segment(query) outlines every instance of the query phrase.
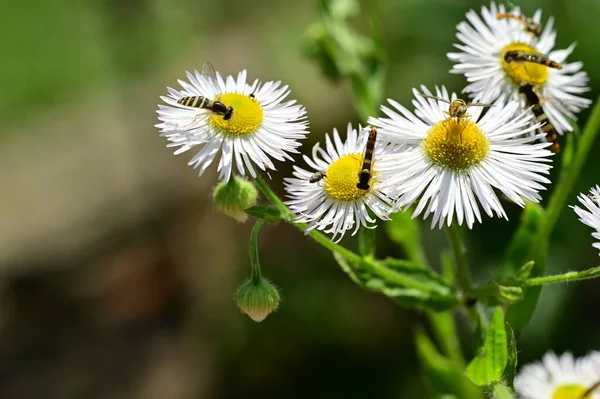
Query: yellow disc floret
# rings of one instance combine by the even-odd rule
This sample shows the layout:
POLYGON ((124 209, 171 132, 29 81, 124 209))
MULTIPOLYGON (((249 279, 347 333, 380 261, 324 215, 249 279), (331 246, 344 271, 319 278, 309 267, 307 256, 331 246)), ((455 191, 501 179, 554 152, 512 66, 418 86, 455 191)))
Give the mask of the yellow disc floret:
POLYGON ((423 142, 422 146, 426 154, 433 163, 446 167, 456 171, 461 171, 477 164, 485 158, 489 151, 489 142, 487 138, 474 122, 465 118, 458 119, 454 118, 449 118, 436 123, 428 132, 426 138, 423 142))
POLYGON ((503 69, 508 76, 518 85, 522 83, 530 83, 536 86, 541 86, 545 84, 549 76, 548 68, 547 66, 531 62, 521 62, 513 61, 509 63, 505 60, 506 53, 510 51, 522 51, 528 53, 535 54, 539 52, 534 48, 523 43, 511 43, 503 49, 500 53, 501 62, 503 69))
POLYGON ((227 93, 221 95, 215 99, 221 102, 227 107, 231 106, 233 110, 231 118, 227 120, 224 119, 223 115, 213 114, 210 119, 210 124, 223 134, 233 136, 243 136, 250 135, 256 132, 262 124, 263 118, 263 111, 257 100, 246 95, 235 93, 227 93))
MULTIPOLYGON (((342 156, 331 164, 326 172, 325 183, 325 190, 331 198, 338 200, 350 202, 364 197, 370 190, 363 190, 356 188, 359 181, 359 174, 361 170, 363 162, 361 154, 348 154, 342 156)), ((376 172, 372 171, 369 183, 372 184, 376 172)))
POLYGON ((593 396, 593 392, 591 392, 586 395, 585 394, 589 389, 585 387, 577 384, 572 384, 570 385, 564 385, 555 390, 552 396, 552 399, 574 399, 572 398, 581 399, 591 399, 593 396))

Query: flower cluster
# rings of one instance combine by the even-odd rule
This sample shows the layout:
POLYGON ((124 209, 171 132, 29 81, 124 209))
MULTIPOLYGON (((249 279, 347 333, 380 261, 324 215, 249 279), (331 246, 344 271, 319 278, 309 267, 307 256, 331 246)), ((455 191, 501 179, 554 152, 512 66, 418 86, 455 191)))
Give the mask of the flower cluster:
MULTIPOLYGON (((422 86, 414 90, 413 111, 391 99, 380 107, 384 117, 371 116, 367 127, 355 129, 350 124, 344 137, 335 130, 325 137, 325 145, 315 144, 311 156, 303 156, 308 168, 294 167, 293 177, 285 179, 285 188, 289 197, 286 203, 298 222, 307 224, 307 230, 321 230, 340 240, 346 231, 373 227, 377 219, 388 219, 391 212, 411 210, 414 216, 431 217, 431 227, 450 225, 453 221, 471 227, 485 216, 507 218, 502 201, 508 200, 522 207, 526 201, 539 202, 548 179, 552 156, 560 150, 557 133, 572 131, 570 120, 591 102, 579 95, 587 90, 587 75, 582 70, 582 63, 565 61, 574 49, 554 50, 556 34, 551 18, 542 26, 540 10, 530 19, 517 9, 509 10, 492 3, 490 7, 482 7, 480 15, 473 11, 467 12, 467 21, 457 25, 458 52, 447 55, 455 64, 450 72, 464 74, 469 84, 462 90, 470 99, 463 99, 440 85, 433 92, 422 86)), ((289 160, 308 133, 305 108, 288 98, 289 90, 279 82, 247 83, 246 71, 224 78, 209 67, 187 74, 188 81, 180 80, 181 90, 169 88, 158 110, 159 128, 178 154, 198 146, 202 147, 188 163, 202 174, 220 153, 217 169, 221 180, 229 181, 236 168, 240 175, 257 176, 256 169, 275 170, 274 160, 289 160)))

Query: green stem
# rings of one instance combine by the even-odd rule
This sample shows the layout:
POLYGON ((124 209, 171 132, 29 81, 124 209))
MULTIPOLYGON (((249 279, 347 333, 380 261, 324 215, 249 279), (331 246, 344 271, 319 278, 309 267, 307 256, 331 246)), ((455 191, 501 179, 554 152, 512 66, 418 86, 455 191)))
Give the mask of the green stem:
MULTIPOLYGON (((373 260, 363 258, 359 255, 330 240, 327 236, 315 230, 311 230, 308 234, 313 240, 329 250, 340 255, 350 262, 356 264, 360 264, 366 267, 368 270, 393 283, 422 290, 427 292, 431 291, 431 287, 417 280, 389 269, 377 262, 373 260)), ((259 176, 255 179, 260 189, 271 202, 281 210, 283 215, 287 215, 286 221, 290 222, 303 232, 306 232, 307 224, 303 223, 292 223, 293 216, 287 207, 271 189, 265 181, 259 176)))
POLYGON ((526 286, 538 286, 550 284, 554 284, 587 279, 595 278, 600 276, 600 266, 586 270, 577 272, 569 272, 561 274, 548 276, 531 278, 525 281, 524 284, 526 286))
POLYGON ((264 219, 257 219, 250 236, 250 244, 249 249, 251 264, 251 278, 254 284, 258 284, 262 278, 259 260, 258 249, 258 235, 261 228, 265 221, 264 219))
POLYGON ((255 181, 260 189, 266 197, 270 200, 272 204, 279 208, 286 221, 290 221, 292 219, 292 215, 289 209, 281 199, 274 193, 270 187, 259 174, 256 176, 255 181))
POLYGON ((600 129, 600 96, 593 109, 590 117, 584 129, 577 147, 575 155, 571 163, 565 167, 563 171, 547 207, 546 215, 543 219, 537 241, 534 246, 534 248, 543 242, 547 242, 559 217, 561 212, 565 208, 565 204, 588 155, 592 147, 597 134, 600 129))
MULTIPOLYGON (((332 252, 340 254, 343 257, 350 262, 357 264, 362 263, 362 257, 357 254, 334 242, 329 238, 323 234, 315 230, 313 230, 308 233, 308 236, 321 245, 332 252)), ((303 232, 305 232, 307 227, 306 223, 293 223, 293 225, 303 232)))
POLYGON ((456 223, 453 223, 446 228, 447 235, 452 248, 455 260, 456 274, 460 287, 465 294, 470 294, 473 290, 472 283, 469 274, 466 258, 466 250, 459 227, 456 223))

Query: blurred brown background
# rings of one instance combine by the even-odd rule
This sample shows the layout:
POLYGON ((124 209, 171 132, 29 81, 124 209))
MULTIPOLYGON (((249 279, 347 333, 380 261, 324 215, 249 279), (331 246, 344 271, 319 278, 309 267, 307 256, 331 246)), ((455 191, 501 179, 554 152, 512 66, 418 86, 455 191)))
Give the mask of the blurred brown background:
MULTIPOLYGON (((422 322, 419 313, 400 309, 384 298, 359 290, 335 265, 330 255, 288 225, 267 226, 261 233, 262 272, 283 290, 282 309, 258 325, 239 312, 233 299, 236 286, 250 274, 247 247, 250 224, 239 224, 212 209, 211 190, 216 181, 214 170, 201 178, 186 165, 193 152, 174 157, 155 128, 158 97, 188 71, 210 60, 222 74, 233 74, 246 67, 251 79, 280 80, 291 86, 292 96, 307 107, 312 133, 302 149, 306 150, 333 128, 344 129, 348 121, 358 122, 345 86, 328 83, 301 50, 305 31, 317 16, 314 1, 101 0, 89 1, 56 0, 51 2, 25 0, 3 4, 0 16, 0 222, 0 397, 5 398, 332 398, 417 398, 425 395, 411 344, 411 329, 422 322)), ((478 1, 380 1, 361 4, 376 9, 383 26, 389 62, 386 94, 408 105, 412 86, 444 84, 457 91, 464 85, 463 77, 447 75, 451 65, 444 54, 452 50, 456 25, 478 1)), ((519 342, 521 363, 534 359, 549 348, 582 352, 600 348, 598 311, 600 282, 595 281, 545 289, 538 311, 519 342)), ((583 60, 591 77, 592 99, 598 94, 600 74, 599 27, 600 5, 597 0, 519 2, 528 14, 543 5, 546 15, 556 15, 559 48, 578 41, 572 60, 583 60)), ((591 245, 590 231, 567 209, 561 219, 552 244, 550 272, 596 265, 599 257, 591 245)), ((489 278, 520 213, 509 204, 511 223, 488 219, 470 235, 472 264, 480 279, 489 278)), ((579 191, 600 182, 598 157, 593 157, 578 184, 579 191)), ((445 238, 438 231, 425 233, 428 255, 434 264, 445 238)), ((272 184, 281 192, 281 179, 290 173, 290 164, 282 164, 272 184)), ((401 254, 384 239, 381 229, 379 251, 382 255, 401 254)))

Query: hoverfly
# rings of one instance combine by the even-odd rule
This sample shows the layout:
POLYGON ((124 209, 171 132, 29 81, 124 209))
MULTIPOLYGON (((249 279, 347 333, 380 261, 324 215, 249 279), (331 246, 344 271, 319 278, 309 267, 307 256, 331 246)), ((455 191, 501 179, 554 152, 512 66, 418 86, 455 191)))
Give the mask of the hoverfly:
MULTIPOLYGON (((224 105, 217 97, 217 100, 211 100, 203 96, 188 96, 180 99, 176 102, 182 105, 195 108, 200 108, 209 110, 218 115, 222 115, 224 120, 229 120, 233 114, 233 107, 224 105)), ((202 68, 202 75, 214 84, 217 81, 215 69, 211 63, 205 62, 202 68)))
POLYGON ((507 51, 504 55, 504 59, 507 63, 516 62, 528 62, 540 64, 544 66, 560 70, 564 67, 560 63, 550 60, 546 55, 539 53, 530 53, 523 51, 516 50, 514 51, 507 51))
POLYGON ((537 121, 544 124, 540 128, 546 135, 546 141, 552 143, 549 149, 554 153, 560 153, 560 146, 557 134, 554 128, 550 122, 542 107, 540 95, 536 92, 533 84, 529 83, 522 83, 519 88, 519 92, 524 96, 527 103, 532 109, 537 121))
POLYGON ((368 190, 370 187, 369 183, 371 176, 371 170, 373 158, 373 155, 377 137, 377 128, 371 128, 367 141, 361 170, 359 173, 359 181, 356 186, 359 189, 364 190, 368 190))
POLYGON ((468 107, 474 106, 491 107, 494 105, 492 104, 478 103, 466 103, 463 99, 458 99, 451 101, 449 101, 439 97, 431 95, 419 94, 423 97, 433 99, 447 103, 449 106, 448 111, 443 111, 443 114, 448 116, 443 122, 445 124, 449 120, 453 118, 458 122, 463 121, 471 117, 467 112, 468 107))
POLYGON ((517 20, 522 22, 525 27, 525 31, 533 35, 538 38, 541 36, 543 29, 542 25, 536 22, 531 18, 526 17, 521 15, 516 15, 509 13, 497 13, 497 20, 506 19, 512 19, 517 20))
POLYGON ((316 183, 320 181, 326 177, 326 173, 321 171, 318 171, 316 172, 310 176, 309 181, 311 183, 316 183))

